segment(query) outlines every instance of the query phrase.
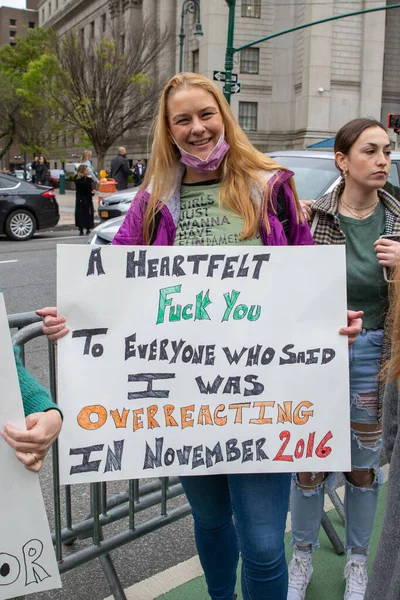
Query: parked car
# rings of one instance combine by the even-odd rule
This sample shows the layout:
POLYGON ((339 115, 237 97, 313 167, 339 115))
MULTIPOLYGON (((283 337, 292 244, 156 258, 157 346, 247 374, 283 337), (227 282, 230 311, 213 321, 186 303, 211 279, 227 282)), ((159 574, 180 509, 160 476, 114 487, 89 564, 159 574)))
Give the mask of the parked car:
POLYGON ((59 186, 59 179, 61 174, 65 175, 64 170, 60 169, 50 169, 49 178, 49 185, 53 187, 54 188, 58 188, 59 186))
POLYGON ((128 210, 133 199, 136 195, 139 189, 138 187, 132 188, 104 196, 98 206, 98 214, 100 219, 104 220, 125 215, 128 210))
MULTIPOLYGON (((296 151, 278 151, 268 154, 279 164, 295 172, 294 178, 298 195, 300 200, 316 200, 334 188, 340 180, 340 174, 336 167, 333 153, 315 151, 300 150, 296 151)), ((87 243, 99 245, 111 244, 114 237, 125 217, 118 217, 96 227, 88 237, 87 243)), ((392 163, 388 181, 385 188, 400 201, 400 152, 391 152, 392 163)))
MULTIPOLYGON (((337 185, 340 180, 340 174, 336 167, 333 153, 307 150, 300 150, 296 151, 289 151, 273 152, 269 154, 277 163, 291 170, 295 173, 294 177, 299 200, 314 200, 329 192, 337 185)), ((392 152, 391 157, 392 163, 388 181, 385 187, 388 191, 400 201, 400 152, 392 152)))
POLYGON ((79 162, 73 163, 66 162, 64 165, 64 170, 66 175, 71 174, 69 173, 76 174, 77 172, 77 168, 78 168, 80 164, 79 162))
POLYGON ((5 234, 10 240, 21 241, 27 240, 33 236, 36 230, 54 227, 59 222, 59 208, 56 199, 54 190, 50 187, 37 185, 23 181, 18 180, 14 177, 8 175, 0 174, 0 232, 5 234))
MULTIPOLYGON (((20 169, 10 172, 10 175, 17 178, 18 179, 23 181, 25 180, 24 175, 24 170, 19 170, 20 169)), ((27 167, 26 174, 26 181, 30 182, 32 178, 31 177, 31 173, 29 169, 27 167)))

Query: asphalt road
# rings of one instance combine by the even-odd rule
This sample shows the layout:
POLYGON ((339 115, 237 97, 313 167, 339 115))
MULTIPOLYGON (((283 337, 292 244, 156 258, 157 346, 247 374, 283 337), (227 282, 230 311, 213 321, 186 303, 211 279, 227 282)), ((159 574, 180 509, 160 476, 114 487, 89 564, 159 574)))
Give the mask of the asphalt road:
MULTIPOLYGON (((4 294, 8 314, 32 311, 37 308, 56 304, 56 243, 68 244, 85 242, 85 238, 78 238, 76 230, 38 233, 33 239, 26 242, 11 242, 0 235, 0 288, 4 294)), ((114 551, 112 555, 117 572, 124 588, 149 577, 195 555, 196 551, 193 538, 191 517, 189 517, 114 551)), ((95 560, 62 575, 63 588, 59 591, 55 590, 37 594, 31 597, 42 599, 100 600, 111 595, 108 584, 98 560, 95 560)), ((46 340, 41 337, 29 343, 29 350, 27 354, 27 366, 43 385, 48 385, 48 373, 46 359, 46 340)), ((73 514, 75 521, 82 519, 89 513, 89 486, 74 486, 72 491, 73 499, 73 514)), ((53 522, 51 462, 48 458, 41 475, 42 490, 51 527, 53 522)), ((112 485, 113 492, 126 491, 127 486, 126 482, 119 482, 112 485)), ((113 526, 113 531, 123 531, 128 525, 125 521, 113 526)), ((75 548, 84 548, 88 542, 78 540, 75 544, 75 548)), ((179 504, 184 500, 180 497, 172 502, 171 507, 179 504)), ((67 204, 63 209, 64 214, 71 212, 67 204)), ((74 551, 74 547, 65 549, 66 553, 74 551)))

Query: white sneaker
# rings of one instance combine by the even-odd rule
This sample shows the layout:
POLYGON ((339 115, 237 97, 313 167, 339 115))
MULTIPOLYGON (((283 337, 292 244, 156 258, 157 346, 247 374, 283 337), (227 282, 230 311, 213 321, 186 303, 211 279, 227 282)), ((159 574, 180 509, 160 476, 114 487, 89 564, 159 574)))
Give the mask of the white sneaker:
POLYGON ((311 579, 313 571, 312 562, 312 552, 307 552, 294 548, 293 557, 288 567, 289 573, 289 584, 287 600, 304 600, 308 585, 311 579))
POLYGON ((346 585, 344 597, 344 600, 363 600, 365 595, 368 579, 366 564, 366 556, 358 554, 352 554, 349 550, 347 563, 344 572, 344 577, 346 581, 346 585))

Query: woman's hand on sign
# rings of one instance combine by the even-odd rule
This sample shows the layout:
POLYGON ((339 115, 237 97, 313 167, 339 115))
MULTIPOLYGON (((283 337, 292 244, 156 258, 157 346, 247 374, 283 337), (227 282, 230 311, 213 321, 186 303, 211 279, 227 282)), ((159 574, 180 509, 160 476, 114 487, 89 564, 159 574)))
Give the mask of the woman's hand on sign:
POLYGON ((351 346, 354 342, 357 336, 361 332, 362 326, 362 317, 364 313, 363 311, 355 311, 347 310, 347 327, 344 327, 339 330, 339 334, 348 336, 348 345, 351 346))
POLYGON ((66 326, 66 321, 65 317, 61 316, 57 316, 57 307, 46 307, 36 311, 36 313, 43 318, 43 333, 47 336, 49 340, 56 341, 61 338, 65 336, 70 331, 66 326))
POLYGON ((312 217, 312 208, 313 201, 311 200, 301 200, 300 203, 303 212, 304 218, 308 221, 310 221, 312 217))
MULTIPOLYGON (((380 265, 383 267, 395 267, 400 264, 400 243, 394 239, 386 238, 379 238, 374 244, 376 255, 380 265)), ((398 236, 395 237, 398 239, 398 236)))
POLYGON ((48 451, 60 432, 62 424, 62 420, 60 412, 55 409, 51 409, 45 412, 34 413, 26 417, 26 430, 19 430, 8 423, 1 432, 3 438, 15 451, 16 456, 24 465, 27 469, 38 473, 43 465, 44 459, 48 451))

